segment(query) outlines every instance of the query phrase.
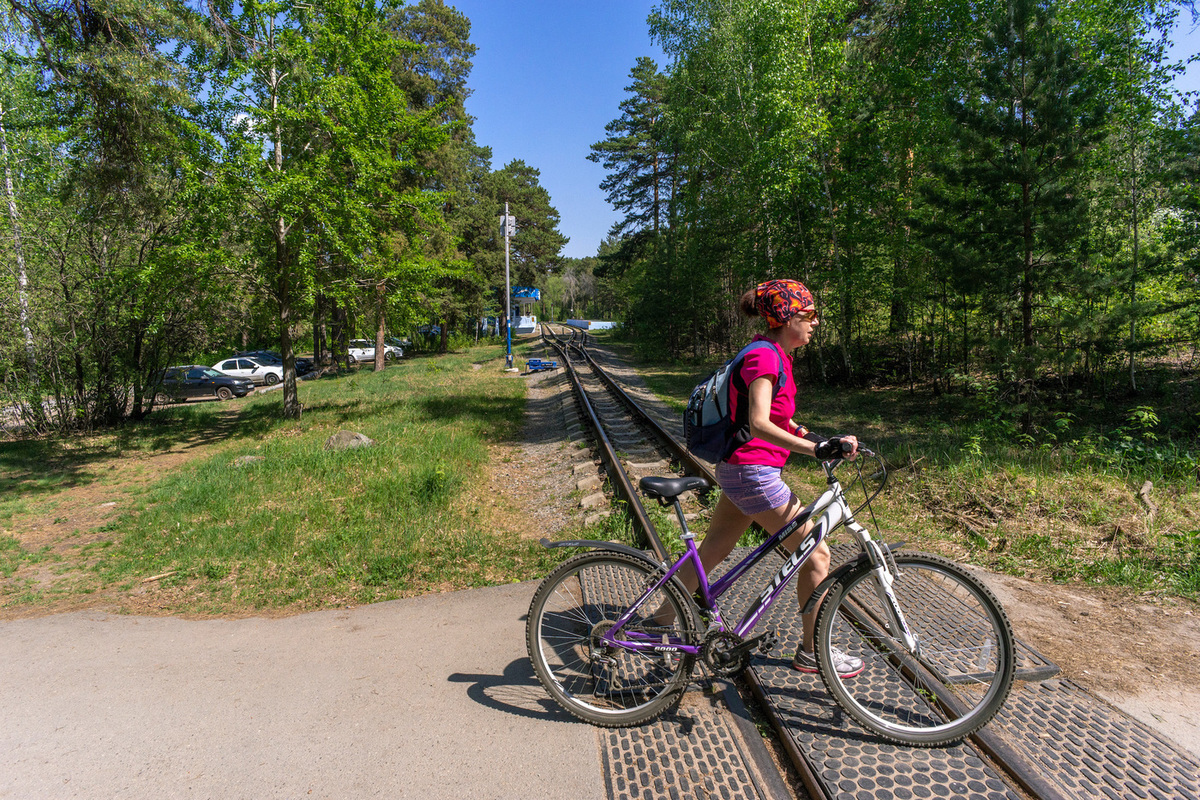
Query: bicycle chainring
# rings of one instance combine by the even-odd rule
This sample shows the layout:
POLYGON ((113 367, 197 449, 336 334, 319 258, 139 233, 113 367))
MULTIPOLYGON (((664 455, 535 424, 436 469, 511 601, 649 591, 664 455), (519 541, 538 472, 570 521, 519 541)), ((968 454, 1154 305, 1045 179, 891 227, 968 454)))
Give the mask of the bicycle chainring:
POLYGON ((712 674, 722 677, 731 677, 743 671, 749 665, 749 654, 743 646, 743 638, 730 631, 713 631, 707 635, 700 652, 701 661, 712 674))

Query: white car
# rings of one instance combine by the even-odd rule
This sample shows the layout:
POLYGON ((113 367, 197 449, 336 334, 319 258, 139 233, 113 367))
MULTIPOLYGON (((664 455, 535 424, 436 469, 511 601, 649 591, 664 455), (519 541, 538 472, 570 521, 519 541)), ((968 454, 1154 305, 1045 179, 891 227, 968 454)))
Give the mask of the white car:
MULTIPOLYGON (((375 360, 375 341, 359 339, 350 341, 348 351, 350 363, 365 362, 371 362, 375 360)), ((403 356, 403 349, 394 345, 385 343, 384 359, 390 361, 403 356)))
POLYGON ((244 356, 230 358, 216 364, 213 368, 221 372, 235 377, 248 378, 256 384, 271 386, 281 383, 283 376, 283 368, 279 365, 263 363, 253 358, 244 356))

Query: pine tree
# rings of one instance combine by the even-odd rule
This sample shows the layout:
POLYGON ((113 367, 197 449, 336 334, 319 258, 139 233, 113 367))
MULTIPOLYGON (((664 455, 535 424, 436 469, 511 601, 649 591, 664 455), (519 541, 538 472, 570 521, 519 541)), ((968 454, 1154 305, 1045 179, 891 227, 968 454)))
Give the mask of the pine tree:
POLYGON ((1002 349, 1011 353, 1001 364, 1002 370, 1015 369, 1021 379, 1023 397, 1028 398, 1041 361, 1036 313, 1041 299, 1053 288, 1070 282, 1075 256, 1086 231, 1086 207, 1082 200, 1084 153, 1093 145, 1102 131, 1103 109, 1092 101, 1087 75, 1064 40, 1047 3, 1036 0, 1010 0, 993 18, 978 53, 979 76, 964 87, 964 100, 955 103, 957 150, 934 167, 940 182, 927 186, 926 197, 940 213, 940 222, 926 226, 927 242, 951 265, 953 281, 964 295, 979 295, 1001 331, 1011 331, 1002 349))
POLYGON ((592 145, 588 160, 601 164, 608 174, 600 185, 611 205, 625 217, 612 228, 615 235, 651 231, 657 236, 665 225, 667 208, 672 193, 673 155, 663 141, 663 131, 660 121, 665 111, 666 76, 659 72, 656 63, 648 57, 640 57, 630 72, 632 83, 624 89, 630 95, 620 103, 621 116, 606 125, 607 138, 592 145))

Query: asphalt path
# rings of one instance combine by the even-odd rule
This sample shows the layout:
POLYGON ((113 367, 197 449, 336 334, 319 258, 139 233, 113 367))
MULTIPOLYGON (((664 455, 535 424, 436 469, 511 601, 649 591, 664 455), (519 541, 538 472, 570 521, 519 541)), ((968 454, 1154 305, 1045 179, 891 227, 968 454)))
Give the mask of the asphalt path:
POLYGON ((605 798, 596 728, 575 722, 548 699, 533 675, 524 648, 524 619, 535 584, 528 583, 436 595, 278 619, 190 620, 83 612, 0 623, 0 798, 456 798, 605 798))

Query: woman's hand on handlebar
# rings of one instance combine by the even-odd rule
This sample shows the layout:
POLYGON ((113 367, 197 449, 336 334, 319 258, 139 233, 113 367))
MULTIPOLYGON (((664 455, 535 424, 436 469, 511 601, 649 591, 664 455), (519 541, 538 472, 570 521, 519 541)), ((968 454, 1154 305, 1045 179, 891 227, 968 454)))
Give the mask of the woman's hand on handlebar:
POLYGON ((828 460, 841 459, 852 460, 856 458, 859 448, 857 436, 845 434, 832 437, 816 447, 815 457, 821 460, 828 460))

